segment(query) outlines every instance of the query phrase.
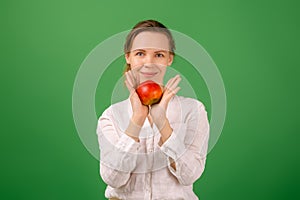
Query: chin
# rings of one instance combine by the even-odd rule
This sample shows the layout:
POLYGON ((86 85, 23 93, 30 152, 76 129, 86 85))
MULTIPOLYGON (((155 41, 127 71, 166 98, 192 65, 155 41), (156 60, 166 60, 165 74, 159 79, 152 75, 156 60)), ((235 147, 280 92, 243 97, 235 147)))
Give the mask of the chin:
POLYGON ((150 80, 155 82, 161 85, 163 84, 163 79, 162 79, 159 77, 140 77, 140 83, 144 82, 145 81, 150 80))

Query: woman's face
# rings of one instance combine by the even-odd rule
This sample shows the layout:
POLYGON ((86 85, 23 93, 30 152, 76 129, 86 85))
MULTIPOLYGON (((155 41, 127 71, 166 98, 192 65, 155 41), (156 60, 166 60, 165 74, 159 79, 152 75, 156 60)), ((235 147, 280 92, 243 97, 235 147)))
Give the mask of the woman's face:
POLYGON ((136 77, 139 81, 139 83, 143 82, 147 80, 152 80, 160 84, 163 84, 163 78, 166 71, 166 67, 171 65, 173 61, 173 55, 169 51, 169 41, 166 35, 162 33, 154 32, 142 32, 137 35, 133 41, 131 51, 125 55, 126 61, 131 67, 131 69, 136 77))

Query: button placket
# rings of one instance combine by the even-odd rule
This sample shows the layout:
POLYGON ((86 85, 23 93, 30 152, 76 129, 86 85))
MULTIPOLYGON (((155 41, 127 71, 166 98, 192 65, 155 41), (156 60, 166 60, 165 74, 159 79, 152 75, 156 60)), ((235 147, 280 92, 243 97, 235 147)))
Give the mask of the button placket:
POLYGON ((146 178, 146 190, 145 199, 149 199, 150 200, 152 197, 152 180, 151 182, 152 177, 153 159, 154 154, 153 153, 154 139, 153 128, 150 128, 149 130, 150 136, 151 134, 150 138, 147 138, 147 152, 151 154, 149 154, 147 155, 151 157, 151 163, 148 163, 152 166, 150 167, 149 165, 150 170, 151 171, 147 173, 146 178))

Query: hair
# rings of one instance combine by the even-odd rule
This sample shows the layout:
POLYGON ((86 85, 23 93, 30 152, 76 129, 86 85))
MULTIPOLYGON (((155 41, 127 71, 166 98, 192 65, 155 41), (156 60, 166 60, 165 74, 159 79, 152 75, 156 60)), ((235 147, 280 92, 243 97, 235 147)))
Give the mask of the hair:
MULTIPOLYGON (((175 52, 175 43, 173 37, 171 33, 167 28, 166 26, 165 26, 161 23, 155 20, 143 20, 145 21, 141 21, 136 24, 129 33, 126 38, 126 41, 124 45, 124 52, 125 54, 130 53, 133 41, 138 34, 145 31, 157 32, 162 33, 167 36, 167 37, 169 41, 169 52, 173 55, 175 55, 174 50, 175 52)), ((125 72, 129 71, 131 69, 130 64, 126 63, 125 68, 125 72)))

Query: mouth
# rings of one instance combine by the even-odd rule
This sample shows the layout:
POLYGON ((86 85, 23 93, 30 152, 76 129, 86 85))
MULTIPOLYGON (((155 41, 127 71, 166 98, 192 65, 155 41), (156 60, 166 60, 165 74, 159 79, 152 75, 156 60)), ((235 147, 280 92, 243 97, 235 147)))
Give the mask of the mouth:
POLYGON ((147 78, 152 77, 158 74, 158 72, 139 72, 145 77, 149 77, 147 78))

